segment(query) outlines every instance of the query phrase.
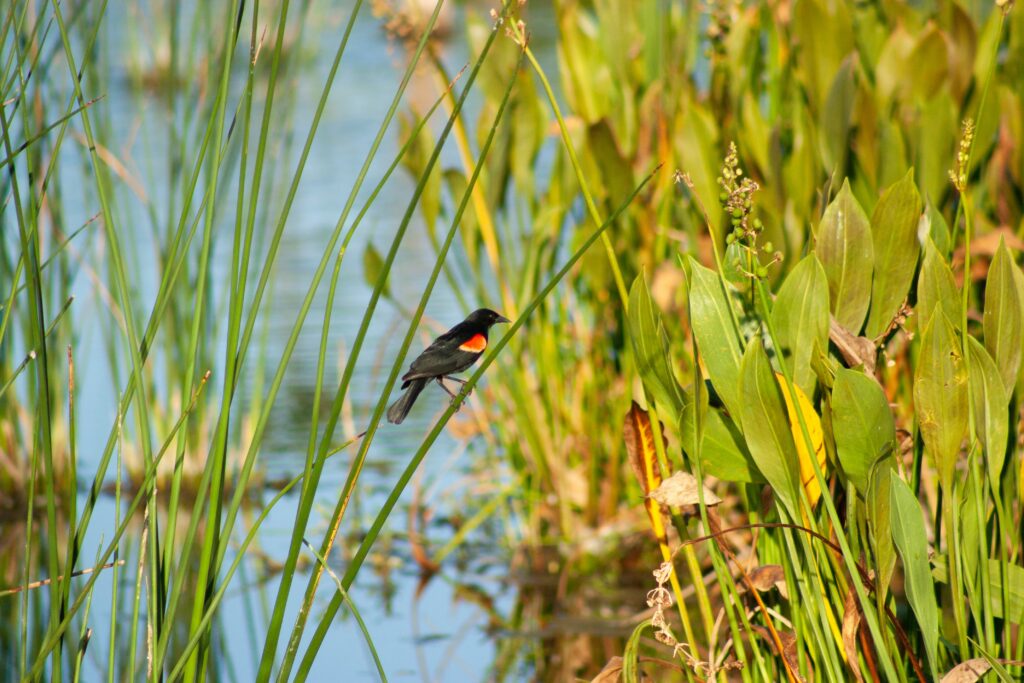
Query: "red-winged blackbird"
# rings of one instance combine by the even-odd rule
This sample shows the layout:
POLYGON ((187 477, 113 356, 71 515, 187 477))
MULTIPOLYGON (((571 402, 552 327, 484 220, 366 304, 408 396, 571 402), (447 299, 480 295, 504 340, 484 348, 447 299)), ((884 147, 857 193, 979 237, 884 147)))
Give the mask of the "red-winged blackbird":
POLYGON ((482 308, 471 313, 467 318, 431 343, 412 363, 408 371, 402 378, 402 389, 408 389, 387 411, 387 420, 394 424, 400 424, 405 418, 420 393, 430 381, 435 380, 455 401, 456 395, 443 383, 444 378, 465 384, 466 380, 450 376, 468 369, 482 356, 487 346, 489 328, 497 323, 510 323, 508 319, 493 310, 482 308))

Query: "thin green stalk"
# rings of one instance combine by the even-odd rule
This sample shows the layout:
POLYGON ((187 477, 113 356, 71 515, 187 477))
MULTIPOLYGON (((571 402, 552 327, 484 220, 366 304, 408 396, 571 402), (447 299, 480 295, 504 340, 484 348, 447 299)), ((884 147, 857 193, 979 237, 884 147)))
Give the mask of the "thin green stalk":
MULTIPOLYGON (((450 418, 461 405, 462 399, 476 384, 478 380, 533 312, 548 295, 562 280, 583 255, 618 218, 647 184, 654 174, 650 174, 638 185, 623 204, 617 208, 605 223, 596 229, 565 264, 546 284, 511 325, 508 331, 491 349, 465 384, 459 399, 455 401, 443 412, 414 455, 382 507, 360 546, 350 561, 342 582, 346 590, 350 589, 366 557, 409 481, 450 418)), ((328 606, 314 634, 300 665, 296 680, 303 680, 308 673, 314 658, 341 604, 341 599, 335 596, 328 606)))
POLYGON ((304 540, 304 545, 316 559, 318 563, 328 574, 336 585, 339 594, 354 616, 375 664, 380 680, 386 683, 387 679, 383 666, 367 627, 358 610, 336 574, 329 566, 326 560, 311 544, 304 540))
MULTIPOLYGON (((478 73, 497 35, 497 31, 492 31, 467 79, 462 93, 448 119, 408 205, 372 293, 342 378, 320 446, 321 455, 326 452, 340 413, 341 402, 347 389, 356 359, 400 245, 424 190, 431 171, 440 158, 441 151, 468 96, 478 73)), ((442 267, 448 247, 451 243, 481 170, 514 83, 513 77, 492 126, 453 222, 413 319, 385 386, 390 388, 395 382, 430 293, 442 267)), ((329 554, 337 530, 365 460, 366 455, 386 406, 387 396, 385 391, 378 402, 335 508, 321 551, 325 556, 329 554)), ((319 579, 321 573, 316 569, 309 582, 277 680, 286 680, 294 661, 319 579)))
MULTIPOLYGON (((208 505, 208 531, 204 536, 199 559, 199 567, 195 579, 197 588, 193 601, 190 628, 194 628, 201 616, 205 602, 215 583, 214 557, 221 542, 221 500, 224 493, 224 481, 226 466, 226 447, 224 443, 227 403, 235 367, 229 362, 226 366, 221 412, 216 433, 207 461, 207 469, 212 468, 212 472, 208 505)), ((213 155, 210 161, 207 192, 212 197, 217 197, 217 189, 223 155, 221 145, 225 132, 228 91, 233 53, 238 37, 243 7, 240 5, 236 22, 225 21, 222 58, 217 94, 214 103, 212 117, 216 121, 213 142, 213 155)), ((187 389, 193 380, 197 359, 206 283, 209 273, 209 261, 215 227, 213 210, 216 202, 208 202, 204 219, 206 227, 200 254, 200 261, 195 288, 195 299, 188 351, 188 366, 185 380, 187 389)), ((271 107, 277 65, 282 44, 289 0, 284 0, 281 6, 278 31, 278 40, 267 97, 267 110, 271 107)), ((209 649, 204 647, 192 661, 184 679, 189 682, 202 678, 209 649)))
MULTIPOLYGON (((148 496, 148 489, 155 477, 160 460, 170 449, 176 438, 178 432, 184 425, 194 410, 205 383, 205 377, 190 402, 170 431, 159 451, 143 473, 142 484, 125 511, 124 519, 117 527, 110 543, 100 558, 99 564, 106 564, 112 555, 119 547, 120 540, 126 531, 136 510, 148 496)), ((47 654, 59 644, 72 620, 91 592, 101 573, 95 571, 89 577, 72 603, 68 605, 59 622, 51 624, 41 643, 31 668, 22 678, 36 680, 42 673, 46 662, 47 654)))
MULTIPOLYGON (((57 504, 51 429, 52 425, 48 351, 46 343, 44 301, 36 236, 30 236, 29 222, 33 217, 25 216, 18 176, 12 167, 9 177, 17 221, 22 252, 27 255, 27 281, 32 302, 31 311, 32 319, 30 341, 40 360, 35 365, 37 399, 35 408, 36 420, 33 438, 39 440, 46 474, 44 478, 47 516, 47 560, 48 574, 55 582, 50 591, 49 616, 51 623, 60 617, 62 601, 54 596, 61 596, 64 581, 60 580, 61 570, 58 549, 56 508, 57 504)), ((0 126, 5 150, 11 155, 10 127, 4 107, 0 105, 0 126)), ((61 654, 59 648, 53 653, 51 673, 59 680, 61 673, 61 654)), ((32 454, 34 474, 37 470, 37 459, 41 456, 34 443, 32 454)), ((31 509, 26 533, 31 536, 32 523, 31 509)))
MULTIPOLYGON (((894 681, 897 677, 893 665, 892 658, 888 651, 873 604, 869 599, 856 571, 856 562, 845 534, 836 532, 836 537, 842 551, 842 558, 857 594, 861 609, 887 678, 894 681)), ((787 391, 793 399, 796 414, 807 453, 814 454, 816 450, 810 436, 805 416, 795 400, 796 392, 791 371, 786 363, 779 363, 787 391)), ((821 499, 825 507, 833 529, 840 530, 844 528, 839 518, 825 478, 820 465, 815 457, 810 458, 821 493, 821 499)), ((754 278, 755 286, 765 311, 770 311, 771 300, 764 282, 762 278, 754 278)), ((763 321, 775 348, 781 348, 770 317, 766 315, 763 321)), ((800 486, 801 497, 808 512, 808 518, 812 520, 813 511, 807 503, 806 498, 800 486)), ((811 550, 802 535, 805 552, 809 553, 811 550)), ((794 563, 795 567, 799 567, 799 563, 794 563)))

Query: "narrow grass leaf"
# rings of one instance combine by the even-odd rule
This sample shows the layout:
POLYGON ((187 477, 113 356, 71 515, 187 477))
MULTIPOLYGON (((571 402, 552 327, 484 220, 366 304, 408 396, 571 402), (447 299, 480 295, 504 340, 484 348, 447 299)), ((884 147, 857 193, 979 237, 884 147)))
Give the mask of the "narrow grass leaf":
POLYGON ((898 477, 891 477, 890 482, 890 494, 893 513, 892 518, 893 539, 903 561, 907 598, 917 619, 933 678, 937 678, 937 652, 939 632, 939 616, 928 558, 927 532, 925 528, 920 504, 907 484, 898 477))
POLYGON ((683 393, 675 377, 669 351, 669 340, 659 310, 651 297, 644 275, 640 273, 634 281, 630 290, 627 323, 635 358, 637 370, 644 384, 653 396, 657 409, 673 424, 678 424, 684 401, 683 393))
POLYGON ((700 353, 706 367, 709 379, 732 416, 738 416, 742 403, 740 389, 740 368, 743 357, 739 334, 730 311, 731 301, 727 298, 721 281, 715 272, 701 265, 688 255, 690 320, 700 353))
POLYGON ((953 479, 955 465, 960 451, 960 445, 967 428, 968 412, 967 372, 955 331, 944 313, 936 313, 924 333, 914 380, 914 404, 925 447, 939 473, 942 485, 948 491, 953 479))
POLYGON ((1010 396, 1008 395, 997 365, 981 343, 969 335, 968 346, 970 377, 969 382, 971 399, 978 435, 984 446, 986 461, 986 472, 994 490, 998 490, 1000 478, 1005 459, 1009 432, 1009 409, 1010 396))
POLYGON ((749 344, 743 358, 740 385, 744 399, 741 408, 741 423, 745 439, 756 464, 792 517, 799 519, 796 488, 798 477, 795 446, 787 416, 784 399, 761 342, 757 340, 749 344))
POLYGON ((841 326, 856 335, 861 330, 870 305, 872 272, 875 260, 869 219, 851 191, 848 181, 844 181, 842 188, 833 201, 828 205, 817 230, 815 252, 822 265, 827 279, 830 308, 835 319, 841 326))
POLYGON ((640 639, 646 629, 652 628, 652 621, 647 619, 636 626, 630 636, 626 644, 623 655, 622 668, 622 675, 624 683, 639 683, 641 673, 639 667, 639 653, 640 639))
POLYGON ((828 282, 824 269, 816 256, 812 253, 804 257, 789 274, 778 291, 771 315, 773 324, 787 364, 792 370, 794 382, 807 394, 813 393, 816 380, 811 364, 812 353, 816 340, 822 348, 827 348, 830 320, 829 315, 828 282))
POLYGON ((858 371, 841 368, 837 371, 832 393, 831 417, 838 458, 845 473, 859 493, 866 498, 869 491, 868 479, 872 467, 881 456, 892 451, 895 444, 895 423, 886 396, 879 384, 871 378, 858 371))
POLYGON ((920 247, 917 236, 917 229, 922 210, 922 202, 914 182, 914 172, 911 168, 903 178, 888 188, 881 197, 872 214, 871 226, 875 257, 875 267, 871 293, 871 305, 865 331, 867 337, 876 338, 885 333, 905 300, 916 269, 920 247))
POLYGON ((1024 303, 1020 299, 1021 293, 1015 281, 1020 272, 1001 237, 1000 242, 993 259, 986 280, 983 320, 985 345, 998 367, 1008 394, 1012 393, 1016 382, 1024 348, 1022 341, 1024 334, 1024 303))

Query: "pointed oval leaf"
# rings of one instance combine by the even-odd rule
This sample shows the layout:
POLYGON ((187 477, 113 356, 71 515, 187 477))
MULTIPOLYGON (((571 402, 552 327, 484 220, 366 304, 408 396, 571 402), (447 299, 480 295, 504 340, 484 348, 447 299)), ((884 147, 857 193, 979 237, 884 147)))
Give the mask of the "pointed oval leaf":
POLYGON ((907 599, 918 621, 933 679, 937 677, 937 650, 939 630, 938 611, 928 557, 927 535, 919 502, 907 484, 897 476, 890 477, 891 516, 893 539, 903 561, 907 599))
POLYGON ((671 424, 678 424, 684 398, 673 371, 669 348, 669 341, 659 310, 650 295, 645 278, 641 273, 634 281, 630 290, 627 322, 637 368, 644 385, 652 395, 657 408, 671 424))
POLYGON ((951 269, 939 252, 931 238, 925 238, 924 257, 918 280, 916 313, 917 311, 919 329, 926 329, 935 310, 941 309, 951 322, 959 319, 960 306, 959 295, 951 269))
POLYGON ((869 473, 876 462, 888 452, 892 452, 895 440, 895 423, 885 394, 876 381, 860 372, 841 367, 837 372, 832 394, 832 423, 838 457, 844 471, 858 492, 867 499, 869 491, 869 473))
POLYGON ((790 395, 783 375, 776 372, 776 379, 784 399, 792 437, 796 449, 801 482, 811 506, 815 505, 821 494, 811 455, 797 413, 798 408, 803 417, 814 455, 822 474, 827 477, 825 444, 821 420, 807 396, 798 385, 794 384, 795 404, 790 395))
MULTIPOLYGON (((702 472, 724 481, 747 483, 762 483, 766 481, 754 461, 736 424, 719 410, 710 409, 703 416, 703 436, 700 455, 702 472)), ((681 426, 682 440, 683 447, 689 457, 693 458, 692 448, 693 438, 693 417, 688 403, 681 426)))
POLYGON ((838 323, 855 334, 860 331, 870 304, 872 271, 875 261, 869 219, 850 190, 849 181, 844 181, 842 188, 826 209, 817 231, 815 250, 827 277, 830 306, 833 315, 838 323))
POLYGON ((1024 332, 1024 321, 1022 317, 1022 305, 1014 271, 1020 272, 1006 246, 1004 240, 1000 237, 1000 243, 991 264, 986 282, 983 321, 986 348, 998 367, 1008 394, 1012 394, 1021 363, 1024 332))
POLYGON ((811 359, 816 340, 821 348, 827 348, 829 332, 829 321, 828 282, 823 268, 815 255, 811 253, 801 260, 786 278, 779 290, 771 313, 773 325, 787 364, 791 369, 795 383, 806 393, 812 394, 815 386, 815 374, 811 366, 811 359))
POLYGON ((757 466, 785 507, 792 518, 799 519, 798 495, 796 487, 799 480, 796 452, 782 394, 760 339, 748 344, 742 363, 740 384, 744 400, 741 406, 741 425, 746 442, 757 466))
POLYGON ((914 405, 925 446, 925 452, 930 455, 939 473, 942 485, 948 490, 952 484, 955 466, 967 426, 968 416, 967 374, 958 339, 953 328, 944 313, 936 312, 924 333, 914 380, 914 405))
POLYGON ((918 224, 922 211, 922 202, 914 181, 914 172, 912 168, 901 179, 889 187, 882 195, 872 214, 871 227, 875 258, 874 278, 872 283, 870 312, 865 330, 868 337, 875 338, 885 333, 906 298, 916 268, 920 247, 917 237, 918 224))
POLYGON ((715 272, 697 263, 692 257, 688 257, 690 320, 700 353, 714 388, 731 414, 737 415, 741 404, 739 386, 740 367, 743 354, 741 349, 739 333, 735 326, 730 310, 731 302, 727 299, 720 280, 715 272))
POLYGON ((971 398, 978 434, 985 448, 987 474, 994 490, 998 490, 1000 477, 1004 463, 1009 432, 1008 408, 1010 400, 995 362, 982 345, 972 337, 968 337, 971 398))
POLYGON ((875 555, 876 586, 875 597, 880 611, 884 612, 887 592, 895 570, 896 552, 893 542, 891 527, 891 513, 890 478, 897 478, 895 457, 887 456, 875 463, 870 472, 868 479, 869 492, 866 496, 869 527, 875 555))

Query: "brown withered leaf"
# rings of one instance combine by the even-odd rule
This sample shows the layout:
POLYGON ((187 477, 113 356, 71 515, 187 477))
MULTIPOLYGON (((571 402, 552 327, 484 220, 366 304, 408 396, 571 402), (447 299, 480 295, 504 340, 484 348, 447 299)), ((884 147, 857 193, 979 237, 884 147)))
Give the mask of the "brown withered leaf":
POLYGON ((835 319, 830 318, 829 338, 839 351, 848 367, 853 368, 861 364, 873 376, 876 366, 876 358, 877 352, 874 342, 867 338, 858 336, 841 326, 835 319))
POLYGON ((630 464, 646 496, 662 482, 662 474, 655 453, 655 446, 652 426, 650 420, 649 414, 634 401, 624 420, 623 435, 630 464))
POLYGON ((806 683, 806 679, 801 676, 799 672, 799 662, 797 653, 796 636, 791 632, 776 629, 782 648, 782 652, 780 653, 776 642, 771 633, 768 629, 758 625, 752 624, 751 626, 754 631, 768 642, 775 654, 782 656, 794 678, 802 683, 806 683))
POLYGON ((591 683, 616 683, 620 680, 623 668, 623 658, 619 656, 613 656, 606 664, 602 670, 591 681, 591 683))
MULTIPOLYGON (((789 597, 786 588, 784 571, 781 565, 776 565, 772 564, 759 566, 750 571, 747 575, 751 585, 759 592, 766 592, 774 588, 778 588, 784 597, 789 597)), ((747 588, 746 583, 739 587, 739 592, 744 592, 747 588)))
MULTIPOLYGON (((940 683, 974 683, 982 678, 991 668, 991 664, 985 658, 974 658, 961 663, 949 671, 941 678, 940 683)), ((1024 661, 1004 659, 997 659, 996 661, 1003 665, 1018 666, 1016 667, 1024 666, 1024 661)))
POLYGON ((857 638, 862 616, 855 591, 851 589, 847 594, 844 606, 844 614, 842 628, 842 637, 844 649, 849 667, 858 683, 863 683, 863 678, 858 665, 857 638))
MULTIPOLYGON (((674 507, 699 505, 698 482, 695 476, 685 471, 677 471, 670 477, 662 481, 660 485, 648 495, 660 504, 674 507)), ((702 487, 705 504, 710 507, 723 502, 720 498, 706 487, 702 487)))

